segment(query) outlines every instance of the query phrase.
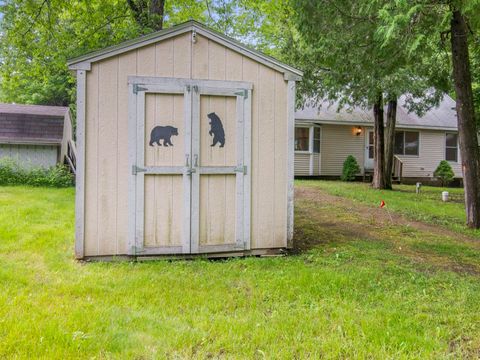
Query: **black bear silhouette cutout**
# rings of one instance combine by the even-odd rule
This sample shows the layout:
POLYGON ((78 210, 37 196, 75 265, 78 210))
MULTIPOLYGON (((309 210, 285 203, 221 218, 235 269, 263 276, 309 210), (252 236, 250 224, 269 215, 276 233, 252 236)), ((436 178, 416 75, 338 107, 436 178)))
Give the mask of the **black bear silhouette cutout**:
POLYGON ((210 127, 209 135, 212 136, 213 134, 213 142, 211 146, 215 146, 218 143, 220 143, 220 148, 224 147, 225 143, 225 134, 224 130, 223 125, 219 117, 213 112, 207 115, 210 120, 210 124, 211 128, 210 127))
POLYGON ((153 128, 151 132, 149 145, 153 147, 155 143, 159 146, 161 146, 160 140, 163 140, 163 146, 173 146, 172 142, 171 141, 171 136, 178 136, 178 128, 177 128, 170 126, 157 126, 153 128))

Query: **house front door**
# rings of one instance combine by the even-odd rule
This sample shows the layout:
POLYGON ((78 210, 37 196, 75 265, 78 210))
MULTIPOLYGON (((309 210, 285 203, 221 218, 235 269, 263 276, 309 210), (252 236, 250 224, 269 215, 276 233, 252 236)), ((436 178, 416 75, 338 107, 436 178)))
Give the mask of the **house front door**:
POLYGON ((364 169, 368 170, 372 170, 374 166, 374 134, 373 130, 367 130, 365 138, 365 144, 364 169))

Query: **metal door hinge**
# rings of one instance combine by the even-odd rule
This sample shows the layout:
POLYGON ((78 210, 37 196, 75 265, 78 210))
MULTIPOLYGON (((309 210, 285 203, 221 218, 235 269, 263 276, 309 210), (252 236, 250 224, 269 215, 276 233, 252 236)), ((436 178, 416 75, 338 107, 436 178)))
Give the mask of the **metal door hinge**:
POLYGON ((134 84, 133 86, 133 90, 134 94, 138 94, 139 91, 144 91, 148 89, 143 87, 142 87, 138 84, 134 84))
POLYGON ((243 96, 246 100, 248 97, 248 91, 245 89, 242 90, 237 92, 235 92, 235 95, 243 96))
POLYGON ((196 93, 198 93, 198 86, 197 85, 193 85, 193 91, 196 93))
POLYGON ((244 175, 247 174, 247 166, 239 166, 235 167, 234 171, 238 173, 243 173, 244 175))
POLYGON ((147 170, 148 169, 137 167, 139 166, 133 165, 132 168, 132 174, 135 175, 136 175, 141 172, 146 172, 147 170))

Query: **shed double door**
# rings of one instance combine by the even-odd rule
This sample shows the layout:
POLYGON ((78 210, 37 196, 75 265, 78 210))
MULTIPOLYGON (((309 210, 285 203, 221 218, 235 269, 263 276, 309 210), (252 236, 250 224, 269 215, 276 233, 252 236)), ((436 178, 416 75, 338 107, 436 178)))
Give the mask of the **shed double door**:
POLYGON ((132 77, 130 81, 130 126, 135 135, 131 137, 132 173, 130 209, 131 215, 135 220, 130 232, 131 255, 181 254, 241 251, 250 247, 250 134, 251 84, 242 82, 132 77))

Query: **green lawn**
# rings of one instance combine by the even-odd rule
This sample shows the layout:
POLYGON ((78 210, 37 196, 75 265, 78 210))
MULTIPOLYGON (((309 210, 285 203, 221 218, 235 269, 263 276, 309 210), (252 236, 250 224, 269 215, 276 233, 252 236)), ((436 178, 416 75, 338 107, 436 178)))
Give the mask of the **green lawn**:
POLYGON ((92 358, 99 359, 122 358, 150 359, 161 358, 315 358, 430 359, 478 358, 480 354, 480 245, 461 228, 461 204, 443 204, 428 194, 421 202, 410 194, 412 187, 403 187, 398 191, 382 195, 393 213, 394 223, 388 222, 377 207, 378 193, 361 184, 297 181, 296 212, 296 254, 280 258, 250 258, 221 261, 162 261, 138 263, 80 263, 73 260, 73 190, 0 186, 0 358, 92 358), (403 211, 400 202, 406 206, 415 206, 414 217, 448 225, 449 230, 438 225, 421 227, 399 220, 394 211, 403 211), (444 213, 437 212, 441 206, 449 210, 444 213))

